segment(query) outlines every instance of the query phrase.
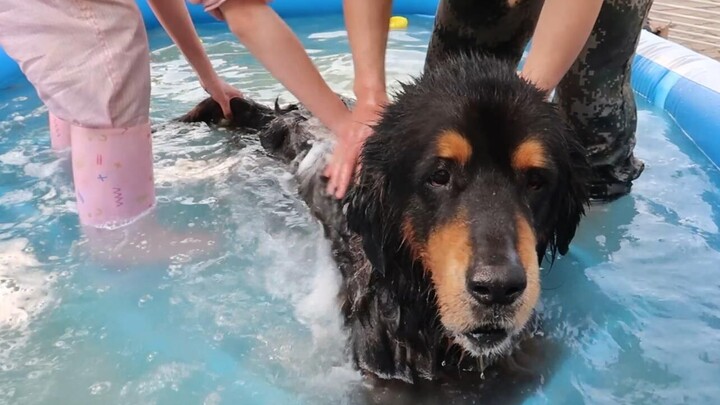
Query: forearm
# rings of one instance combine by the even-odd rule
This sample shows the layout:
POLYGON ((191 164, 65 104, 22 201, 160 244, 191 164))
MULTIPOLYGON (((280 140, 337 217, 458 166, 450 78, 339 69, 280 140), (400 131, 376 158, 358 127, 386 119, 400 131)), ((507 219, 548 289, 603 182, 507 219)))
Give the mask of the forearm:
POLYGON ((354 68, 354 90, 356 97, 364 102, 372 103, 381 102, 386 99, 385 63, 388 35, 388 27, 392 6, 392 0, 343 0, 344 12, 349 41, 352 53, 354 68))
POLYGON ((350 112, 341 100, 325 82, 298 39, 283 20, 263 1, 255 0, 243 0, 241 1, 228 1, 221 7, 224 15, 232 31, 263 66, 294 95, 325 125, 338 135, 341 131, 340 127, 348 121, 350 112))
POLYGON ((587 41, 599 14, 603 0, 545 0, 534 34, 530 51, 523 67, 522 76, 529 80, 542 89, 549 91, 555 88, 577 58, 587 41))
POLYGON ((196 31, 186 6, 184 0, 149 0, 148 2, 161 24, 171 38, 178 47, 190 64, 202 82, 206 82, 216 75, 215 71, 205 51, 196 31))

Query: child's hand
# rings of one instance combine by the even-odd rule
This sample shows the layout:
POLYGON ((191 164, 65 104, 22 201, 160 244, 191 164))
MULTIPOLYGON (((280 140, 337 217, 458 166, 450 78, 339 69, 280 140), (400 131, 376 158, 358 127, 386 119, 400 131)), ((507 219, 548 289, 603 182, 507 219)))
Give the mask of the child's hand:
POLYGON ((201 80, 201 84, 205 90, 214 100, 220 104, 225 118, 230 119, 232 118, 232 112, 230 106, 230 99, 235 98, 242 98, 243 96, 242 92, 231 86, 216 76, 216 77, 205 83, 201 80))
POLYGON ((357 166, 357 162, 365 140, 373 134, 371 126, 376 123, 385 104, 373 103, 358 103, 350 114, 349 121, 338 134, 339 138, 330 162, 323 173, 330 179, 327 186, 327 192, 339 199, 344 197, 357 166))

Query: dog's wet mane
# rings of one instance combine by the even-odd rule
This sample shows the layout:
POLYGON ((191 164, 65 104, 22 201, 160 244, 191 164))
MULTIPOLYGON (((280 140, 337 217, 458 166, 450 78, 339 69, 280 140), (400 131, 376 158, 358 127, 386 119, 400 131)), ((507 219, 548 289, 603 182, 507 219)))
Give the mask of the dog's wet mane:
MULTIPOLYGON (((269 153, 286 164, 297 180, 299 193, 323 227, 343 279, 340 294, 341 307, 349 334, 349 351, 357 367, 365 373, 381 379, 396 379, 408 382, 438 379, 472 373, 480 374, 493 362, 501 368, 523 369, 538 366, 538 360, 525 363, 510 356, 510 346, 525 345, 527 335, 532 335, 537 325, 535 317, 531 318, 523 333, 514 335, 508 345, 479 357, 469 354, 446 333, 439 316, 436 293, 429 273, 423 262, 414 255, 402 230, 402 205, 368 203, 368 199, 387 201, 377 193, 390 193, 388 182, 374 174, 373 165, 384 163, 369 161, 368 148, 383 148, 381 141, 365 148, 362 172, 344 200, 338 201, 325 193, 326 179, 321 175, 334 145, 333 135, 301 104, 266 106, 247 99, 231 99, 233 120, 224 120, 219 104, 208 98, 178 120, 182 122, 200 122, 232 128, 241 133, 256 132, 264 149, 269 153), (367 227, 368 218, 379 221, 378 226, 367 227)), ((565 239, 558 242, 555 236, 548 236, 538 248, 539 261, 544 256, 545 246, 550 245, 553 255, 558 250, 564 255, 577 223, 567 225, 568 231, 559 236, 565 239)), ((576 193, 577 204, 582 205, 584 197, 580 190, 568 190, 576 193)), ((458 83, 457 78, 448 78, 447 87, 458 83)), ((417 81, 405 86, 405 90, 418 85, 417 81)), ((469 97, 479 89, 467 89, 469 97)), ((353 100, 344 99, 346 104, 352 108, 353 100)), ((422 108, 423 100, 416 100, 418 108, 422 108)), ((476 60, 463 63, 483 63, 476 60)), ((582 207, 570 207, 581 212, 582 207)), ((497 74, 504 77, 504 71, 497 74)))

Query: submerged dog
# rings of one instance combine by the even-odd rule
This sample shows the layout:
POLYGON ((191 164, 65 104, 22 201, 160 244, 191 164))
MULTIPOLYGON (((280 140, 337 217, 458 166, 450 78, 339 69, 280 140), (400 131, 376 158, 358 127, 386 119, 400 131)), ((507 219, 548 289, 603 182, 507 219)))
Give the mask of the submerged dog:
POLYGON ((429 71, 402 87, 393 102, 388 105, 361 153, 361 169, 343 201, 338 201, 325 193, 326 179, 321 175, 334 145, 332 135, 300 104, 273 109, 248 100, 232 99, 233 121, 224 122, 219 104, 207 98, 179 121, 226 125, 241 132, 256 131, 265 150, 287 164, 299 183, 299 193, 324 228, 343 278, 340 297, 353 361, 360 370, 380 378, 408 381, 433 380, 457 370, 482 372, 485 366, 509 353, 530 324, 540 293, 539 269, 544 258, 554 262, 557 253, 566 254, 588 201, 583 185, 587 165, 584 152, 556 108, 541 91, 517 76, 514 66, 489 57, 466 55, 449 59, 441 68, 429 71))

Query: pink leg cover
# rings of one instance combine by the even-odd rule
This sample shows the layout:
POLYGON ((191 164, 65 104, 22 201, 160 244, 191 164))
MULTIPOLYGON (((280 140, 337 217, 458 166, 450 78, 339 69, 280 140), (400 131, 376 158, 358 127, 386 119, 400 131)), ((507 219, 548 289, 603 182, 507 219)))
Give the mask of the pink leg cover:
POLYGON ((155 195, 153 179, 153 161, 150 123, 128 128, 94 129, 72 126, 71 133, 73 174, 75 185, 77 206, 81 224, 91 226, 112 228, 125 225, 155 205, 155 195))
POLYGON ((64 150, 70 148, 71 144, 71 138, 70 131, 71 127, 70 123, 58 118, 53 114, 49 112, 49 124, 51 139, 51 146, 53 150, 58 151, 64 150))

